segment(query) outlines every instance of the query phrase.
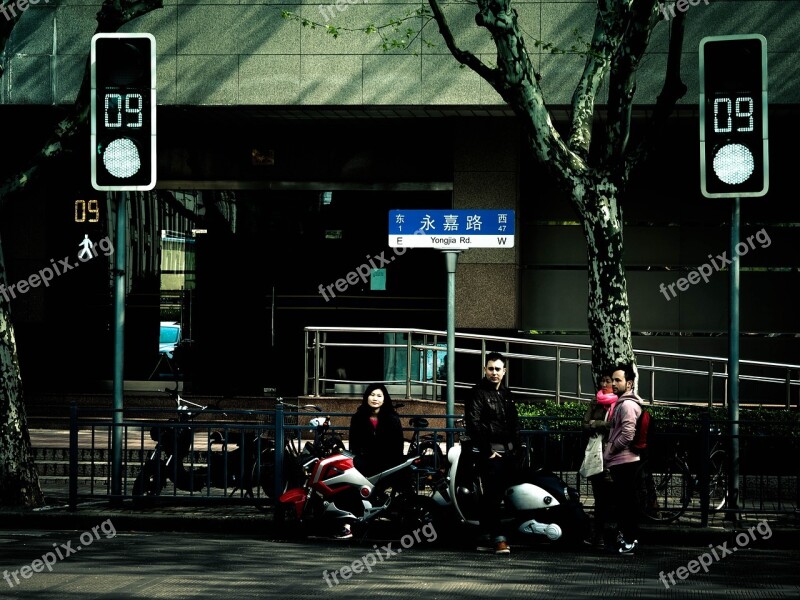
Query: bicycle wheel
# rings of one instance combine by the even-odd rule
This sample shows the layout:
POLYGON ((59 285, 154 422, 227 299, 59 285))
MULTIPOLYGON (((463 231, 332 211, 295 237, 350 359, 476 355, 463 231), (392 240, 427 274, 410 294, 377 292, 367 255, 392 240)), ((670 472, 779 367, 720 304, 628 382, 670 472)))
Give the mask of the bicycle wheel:
POLYGON ((160 466, 156 463, 148 462, 143 465, 143 467, 141 471, 134 481, 132 488, 132 494, 135 500, 143 496, 159 496, 165 484, 165 474, 168 467, 162 462, 160 466))
POLYGON ((647 473, 646 476, 652 477, 652 484, 642 486, 640 504, 642 517, 654 522, 667 523, 675 521, 686 511, 691 495, 691 475, 685 462, 677 457, 673 457, 661 472, 647 473))
POLYGON ((445 468, 445 456, 438 443, 433 440, 427 440, 420 443, 418 451, 408 455, 420 456, 422 459, 418 467, 423 470, 417 472, 418 476, 418 490, 422 491, 427 487, 433 488, 438 480, 435 473, 442 472, 445 468))
MULTIPOLYGON (((274 450, 269 449, 262 451, 260 463, 260 471, 258 470, 259 464, 253 464, 253 480, 260 484, 263 494, 268 499, 277 502, 277 498, 274 498, 275 490, 275 457, 274 450)), ((298 464, 296 459, 292 455, 288 454, 284 454, 283 466, 283 481, 280 491, 282 493, 292 487, 302 485, 305 479, 302 469, 298 464)))
POLYGON ((723 450, 716 450, 709 456, 709 510, 716 511, 722 510, 726 503, 728 488, 726 467, 727 469, 727 453, 723 450))

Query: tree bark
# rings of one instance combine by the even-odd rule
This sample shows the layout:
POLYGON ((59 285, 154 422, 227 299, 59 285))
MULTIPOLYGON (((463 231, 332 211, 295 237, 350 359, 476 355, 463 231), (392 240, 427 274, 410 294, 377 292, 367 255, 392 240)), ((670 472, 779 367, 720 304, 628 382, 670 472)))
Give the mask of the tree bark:
MULTIPOLYGON (((40 506, 45 502, 40 486, 27 424, 21 377, 13 328, 9 316, 9 304, 4 293, 0 293, 0 505, 9 506, 40 506)), ((5 281, 5 270, 0 250, 0 281, 5 281)))
POLYGON ((623 222, 618 200, 619 186, 610 178, 601 174, 591 178, 579 203, 583 208, 581 221, 587 245, 588 283, 588 325, 593 354, 593 372, 598 375, 606 368, 619 364, 634 363, 634 357, 631 336, 630 312, 624 263, 623 222))

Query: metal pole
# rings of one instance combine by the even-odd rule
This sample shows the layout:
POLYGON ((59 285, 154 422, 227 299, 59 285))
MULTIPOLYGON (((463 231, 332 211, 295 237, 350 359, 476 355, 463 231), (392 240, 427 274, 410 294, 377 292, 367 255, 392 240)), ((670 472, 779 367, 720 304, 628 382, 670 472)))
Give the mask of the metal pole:
POLYGON ((78 448, 78 414, 77 403, 71 400, 70 407, 69 453, 69 459, 70 463, 69 470, 69 498, 68 500, 69 510, 73 512, 77 510, 77 494, 78 448))
POLYGON ((278 506, 279 499, 283 492, 283 468, 284 456, 285 434, 285 408, 282 397, 276 398, 275 413, 275 442, 274 465, 274 473, 273 490, 274 506, 278 506))
POLYGON ((118 196, 115 230, 115 262, 113 274, 114 280, 114 309, 115 313, 114 328, 113 395, 112 463, 112 503, 117 502, 121 499, 122 491, 122 434, 123 406, 125 294, 126 290, 125 272, 126 262, 126 245, 127 207, 128 191, 123 191, 118 196))
POLYGON ((447 440, 447 449, 454 445, 454 437, 452 429, 454 425, 454 420, 452 416, 455 412, 454 406, 455 386, 454 388, 455 376, 455 311, 456 307, 455 296, 456 271, 458 259, 461 250, 444 250, 447 273, 447 355, 446 408, 447 416, 446 425, 448 429, 447 440))
POLYGON ((729 387, 729 408, 728 412, 730 424, 730 462, 728 471, 729 475, 728 506, 733 512, 726 513, 727 519, 737 520, 739 484, 739 337, 739 291, 740 287, 739 268, 739 258, 736 250, 740 236, 740 198, 735 196, 733 206, 731 224, 730 253, 731 259, 729 293, 729 371, 728 375, 729 387))

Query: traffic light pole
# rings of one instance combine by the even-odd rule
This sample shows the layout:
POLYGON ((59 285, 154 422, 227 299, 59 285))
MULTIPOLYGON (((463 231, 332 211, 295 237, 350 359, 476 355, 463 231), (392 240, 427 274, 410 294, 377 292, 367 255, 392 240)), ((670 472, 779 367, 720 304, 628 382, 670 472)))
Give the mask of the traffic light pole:
POLYGON ((739 268, 740 258, 736 249, 740 238, 740 196, 733 199, 731 222, 730 250, 731 262, 729 281, 729 339, 728 382, 728 413, 730 425, 730 446, 728 472, 729 473, 727 507, 731 512, 726 513, 726 520, 738 520, 739 468, 739 315, 739 295, 740 287, 739 268))
POLYGON ((126 252, 127 200, 128 192, 124 191, 117 194, 117 207, 115 229, 115 263, 113 272, 114 290, 114 346, 113 379, 113 411, 111 504, 120 504, 122 497, 122 441, 124 362, 125 280, 126 252))

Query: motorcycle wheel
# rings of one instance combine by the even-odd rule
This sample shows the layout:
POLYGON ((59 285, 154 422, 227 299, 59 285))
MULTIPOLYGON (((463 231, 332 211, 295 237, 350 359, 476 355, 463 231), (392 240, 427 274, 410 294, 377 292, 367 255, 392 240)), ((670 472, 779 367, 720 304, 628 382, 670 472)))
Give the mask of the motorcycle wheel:
POLYGON ((143 497, 159 496, 164 485, 164 476, 167 466, 163 463, 159 466, 149 462, 144 464, 142 470, 136 478, 133 484, 132 493, 134 503, 141 504, 143 497))
POLYGON ((306 537, 304 524, 297 516, 294 506, 283 503, 278 503, 275 507, 273 518, 273 530, 274 534, 277 539, 292 540, 306 537))
POLYGON ((439 506, 432 498, 425 496, 417 496, 411 504, 403 510, 400 516, 400 525, 402 534, 406 534, 420 530, 424 527, 436 529, 436 524, 439 520, 440 512, 439 506))
POLYGON ((591 530, 591 520, 580 505, 564 505, 558 517, 555 521, 562 529, 562 536, 554 542, 554 546, 572 550, 583 547, 583 540, 589 537, 591 530))

